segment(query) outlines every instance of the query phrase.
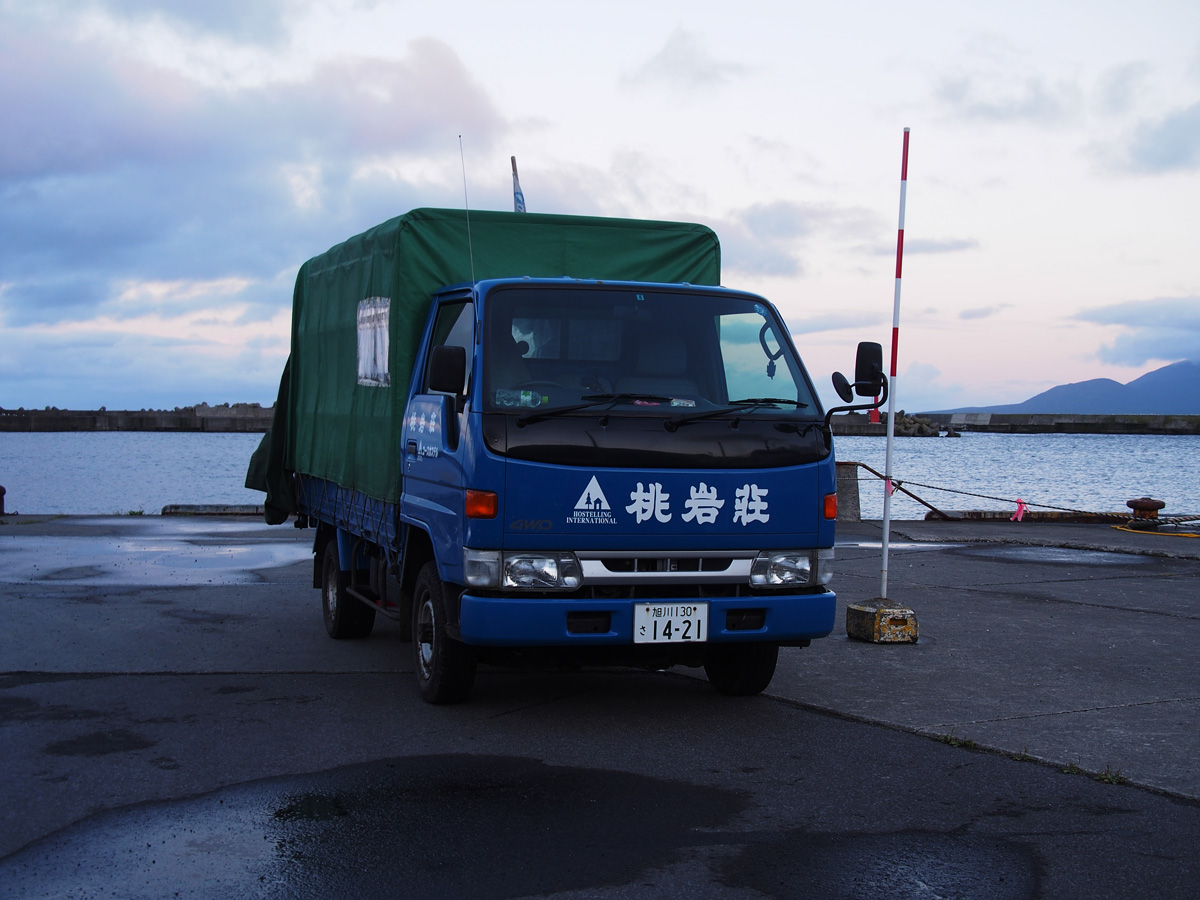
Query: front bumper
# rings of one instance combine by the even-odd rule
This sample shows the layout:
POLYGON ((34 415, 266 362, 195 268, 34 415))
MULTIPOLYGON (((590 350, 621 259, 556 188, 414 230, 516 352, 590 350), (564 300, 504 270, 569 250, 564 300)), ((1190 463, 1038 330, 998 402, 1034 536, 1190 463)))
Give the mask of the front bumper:
MULTIPOLYGON (((617 646, 633 644, 633 606, 638 603, 658 601, 646 599, 571 599, 564 597, 481 596, 467 592, 461 598, 459 626, 462 640, 472 646, 617 646), (604 623, 607 613, 607 630, 595 630, 595 623, 604 623)), ((825 637, 833 630, 837 595, 831 591, 801 594, 764 594, 746 597, 692 597, 687 602, 703 602, 709 605, 709 642, 795 642, 825 637)), ((679 597, 660 601, 679 604, 679 597)))

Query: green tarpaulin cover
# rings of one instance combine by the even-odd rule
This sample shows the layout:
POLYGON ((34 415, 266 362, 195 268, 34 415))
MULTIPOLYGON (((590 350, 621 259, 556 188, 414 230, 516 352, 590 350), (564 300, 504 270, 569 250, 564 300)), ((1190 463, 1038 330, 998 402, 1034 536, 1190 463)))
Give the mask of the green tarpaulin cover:
POLYGON ((251 460, 246 486, 267 492, 266 521, 279 523, 296 510, 289 473, 298 472, 323 478, 383 501, 399 501, 401 487, 400 433, 413 364, 427 316, 431 295, 439 288, 456 283, 511 276, 556 277, 717 285, 720 279, 720 248, 715 234, 703 225, 654 221, 487 211, 416 209, 335 246, 301 266, 294 290, 290 357, 282 378, 272 427, 251 460), (378 355, 386 347, 387 366, 364 372, 360 344, 366 335, 378 355), (372 329, 370 322, 383 323, 387 332, 372 329))

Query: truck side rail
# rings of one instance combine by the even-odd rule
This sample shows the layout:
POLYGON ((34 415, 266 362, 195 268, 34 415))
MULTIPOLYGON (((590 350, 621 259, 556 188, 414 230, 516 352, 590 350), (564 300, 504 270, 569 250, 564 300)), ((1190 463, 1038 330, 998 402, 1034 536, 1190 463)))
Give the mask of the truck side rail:
POLYGON ((397 547, 400 527, 398 504, 372 498, 360 492, 321 478, 297 473, 296 478, 300 511, 304 514, 385 548, 397 547))

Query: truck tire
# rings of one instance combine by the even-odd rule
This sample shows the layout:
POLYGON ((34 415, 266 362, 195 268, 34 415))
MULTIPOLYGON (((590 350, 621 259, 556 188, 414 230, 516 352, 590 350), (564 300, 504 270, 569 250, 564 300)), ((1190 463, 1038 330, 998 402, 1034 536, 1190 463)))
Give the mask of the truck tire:
POLYGON ((372 631, 375 619, 375 610, 347 593, 348 576, 341 571, 336 540, 331 540, 326 543, 323 560, 322 593, 323 616, 327 632, 333 639, 358 639, 367 637, 372 631))
POLYGON ((767 688, 773 678, 778 658, 778 645, 767 643, 737 643, 711 646, 703 666, 713 688, 719 693, 729 696, 753 696, 759 694, 767 688))
POLYGON ((477 664, 477 650, 452 638, 446 633, 446 588, 438 575, 435 561, 430 561, 423 566, 416 579, 412 608, 412 630, 415 672, 422 699, 432 704, 452 704, 466 700, 473 685, 477 664))

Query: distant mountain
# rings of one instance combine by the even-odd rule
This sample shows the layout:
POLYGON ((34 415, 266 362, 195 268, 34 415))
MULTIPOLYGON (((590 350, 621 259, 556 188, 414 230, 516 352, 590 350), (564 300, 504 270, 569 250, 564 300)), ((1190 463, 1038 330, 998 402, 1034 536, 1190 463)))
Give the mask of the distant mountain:
POLYGON ((1056 386, 1021 403, 981 407, 966 407, 938 412, 985 412, 1007 414, 1151 415, 1200 415, 1200 362, 1181 361, 1148 373, 1126 384, 1122 384, 1111 379, 1096 379, 1056 386))

